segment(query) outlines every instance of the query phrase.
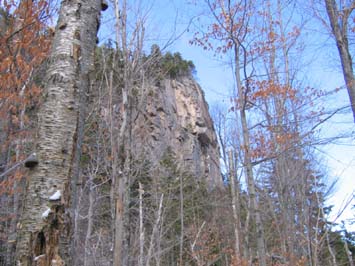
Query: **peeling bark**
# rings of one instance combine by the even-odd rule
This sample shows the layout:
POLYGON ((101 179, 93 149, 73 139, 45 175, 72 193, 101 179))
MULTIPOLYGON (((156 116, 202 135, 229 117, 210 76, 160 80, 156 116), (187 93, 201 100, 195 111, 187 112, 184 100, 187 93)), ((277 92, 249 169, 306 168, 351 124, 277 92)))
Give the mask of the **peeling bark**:
POLYGON ((71 237, 71 220, 69 212, 70 192, 70 186, 71 178, 76 172, 75 168, 80 140, 78 130, 82 118, 79 114, 80 106, 80 96, 89 83, 89 74, 92 70, 96 35, 98 27, 101 5, 101 0, 75 0, 69 1, 63 0, 61 6, 59 19, 49 61, 49 65, 46 75, 43 102, 38 114, 39 124, 35 149, 39 159, 39 164, 30 170, 26 189, 25 204, 21 219, 18 225, 18 233, 16 253, 16 265, 20 266, 41 265, 71 265, 69 250, 71 237), (59 200, 50 200, 51 196, 58 191, 62 194, 59 200), (48 216, 43 215, 47 209, 51 208, 48 216))

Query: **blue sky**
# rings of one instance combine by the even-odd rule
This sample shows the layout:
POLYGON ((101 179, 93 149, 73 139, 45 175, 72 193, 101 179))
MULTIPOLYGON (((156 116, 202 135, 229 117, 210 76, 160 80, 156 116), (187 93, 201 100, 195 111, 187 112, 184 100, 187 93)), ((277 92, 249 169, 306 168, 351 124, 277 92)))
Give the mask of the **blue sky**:
MULTIPOLYGON (((138 1, 146 12, 148 18, 146 32, 147 48, 148 52, 151 44, 156 43, 163 47, 169 39, 178 38, 171 45, 167 47, 167 51, 180 52, 184 58, 193 61, 197 70, 196 78, 205 92, 207 101, 211 105, 217 102, 223 102, 227 103, 233 87, 233 79, 230 67, 213 56, 212 52, 207 52, 199 47, 188 45, 195 28, 191 24, 188 31, 184 32, 193 16, 205 10, 201 5, 195 5, 193 0, 188 1, 178 0, 142 0, 138 1)), ((323 137, 333 137, 340 133, 353 131, 352 138, 344 139, 337 144, 330 144, 317 147, 319 157, 325 167, 324 171, 327 175, 330 183, 334 180, 339 179, 334 192, 327 202, 330 205, 335 205, 331 220, 335 218, 344 201, 354 193, 355 183, 355 155, 354 151, 355 143, 355 131, 352 114, 349 112, 343 115, 337 115, 324 124, 319 134, 323 137)), ((333 40, 329 38, 325 30, 315 21, 311 21, 306 29, 308 33, 304 38, 305 50, 303 54, 306 64, 302 67, 300 76, 303 80, 304 84, 325 90, 329 90, 344 85, 337 51, 333 40)), ((343 90, 338 95, 327 97, 322 104, 328 107, 342 106, 348 103, 347 91, 343 90)), ((348 207, 337 221, 353 217, 355 212, 348 207)), ((107 37, 109 29, 101 34, 107 37)))
MULTIPOLYGON (((342 133, 352 131, 352 139, 343 139, 337 144, 330 144, 317 147, 319 156, 321 159, 330 183, 334 180, 338 180, 334 190, 327 202, 330 205, 335 205, 332 215, 329 219, 339 222, 344 219, 353 218, 355 215, 350 206, 344 210, 343 214, 338 218, 339 211, 343 209, 344 204, 354 192, 355 186, 355 130, 352 115, 349 111, 347 114, 336 116, 323 126, 319 134, 325 138, 335 136, 342 133)), ((325 31, 317 27, 314 20, 309 27, 314 26, 316 30, 309 32, 305 38, 305 46, 309 45, 304 53, 305 61, 310 61, 308 65, 304 66, 301 76, 309 86, 313 86, 327 91, 344 85, 340 64, 338 58, 338 52, 332 39, 329 38, 325 31)), ((200 48, 188 45, 191 34, 186 34, 177 42, 173 48, 182 53, 185 58, 193 60, 197 68, 197 78, 202 87, 205 91, 207 101, 211 104, 223 101, 228 102, 228 97, 233 86, 232 76, 230 68, 214 58, 212 53, 204 51, 200 48)), ((324 100, 323 104, 328 107, 334 106, 342 106, 348 103, 348 96, 346 90, 343 90, 335 96, 331 96, 324 100)), ((355 225, 350 228, 355 231, 355 225)), ((187 9, 186 5, 180 8, 187 9)))

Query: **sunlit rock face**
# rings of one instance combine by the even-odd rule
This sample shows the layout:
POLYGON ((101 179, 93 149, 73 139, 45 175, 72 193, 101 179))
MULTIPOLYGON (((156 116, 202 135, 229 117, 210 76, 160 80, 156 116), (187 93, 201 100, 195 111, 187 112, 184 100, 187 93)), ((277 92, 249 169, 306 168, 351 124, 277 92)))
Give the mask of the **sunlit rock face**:
POLYGON ((133 132, 135 145, 134 146, 135 154, 143 153, 154 161, 159 161, 164 155, 168 151, 173 153, 177 163, 182 170, 188 171, 197 178, 207 181, 207 185, 211 189, 222 186, 222 181, 219 164, 219 148, 211 117, 208 110, 208 106, 204 98, 203 92, 198 84, 190 78, 182 78, 177 81, 166 79, 156 83, 155 85, 147 86, 143 95, 140 107, 135 117, 133 132))

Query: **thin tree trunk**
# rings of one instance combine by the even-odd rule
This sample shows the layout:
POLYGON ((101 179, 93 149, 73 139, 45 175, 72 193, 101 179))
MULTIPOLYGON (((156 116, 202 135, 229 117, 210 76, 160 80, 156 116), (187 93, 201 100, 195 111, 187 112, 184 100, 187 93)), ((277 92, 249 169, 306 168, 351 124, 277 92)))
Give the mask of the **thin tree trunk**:
POLYGON ((179 265, 182 266, 183 264, 183 252, 184 234, 184 203, 183 184, 183 177, 181 173, 180 176, 180 216, 180 227, 181 225, 180 237, 179 256, 179 265))
POLYGON ((131 163, 132 129, 132 89, 134 82, 134 75, 137 74, 137 64, 141 59, 143 44, 144 28, 143 21, 137 21, 135 27, 132 31, 129 27, 128 10, 127 0, 113 0, 114 5, 116 24, 115 28, 117 49, 120 55, 119 62, 122 67, 122 81, 121 94, 122 98, 121 109, 121 120, 117 143, 117 165, 118 169, 116 175, 113 175, 114 181, 114 199, 116 203, 114 241, 114 266, 125 266, 129 264, 130 250, 130 220, 129 209, 130 197, 131 175, 131 163), (131 38, 128 37, 130 34, 131 38))
POLYGON ((41 261, 42 265, 53 265, 53 259, 59 265, 72 265, 70 256, 71 222, 68 211, 70 194, 68 190, 73 172, 73 160, 76 153, 78 138, 78 129, 79 95, 84 86, 88 84, 89 74, 92 69, 93 58, 101 6, 101 0, 74 0, 62 2, 58 23, 50 55, 50 61, 45 81, 44 100, 39 112, 39 126, 37 138, 36 152, 39 159, 39 164, 30 170, 28 180, 24 210, 19 225, 16 255, 16 266, 30 266, 41 261), (49 199, 54 194, 61 195, 55 199, 49 199), (45 214, 50 208, 50 212, 47 217, 45 214))
POLYGON ((158 232, 159 226, 161 222, 162 216, 163 203, 164 195, 163 193, 160 198, 159 205, 157 213, 157 216, 154 224, 153 227, 150 240, 147 256, 146 262, 146 266, 149 266, 153 251, 155 238, 154 239, 158 232))
POLYGON ((335 253, 334 252, 331 246, 330 240, 329 237, 329 232, 327 229, 326 234, 327 247, 329 252, 332 259, 332 266, 338 266, 336 259, 335 253))
POLYGON ((94 188, 93 173, 90 173, 88 182, 89 194, 89 202, 87 218, 88 220, 86 234, 85 238, 84 251, 85 252, 84 257, 84 266, 88 266, 90 262, 90 251, 91 249, 90 244, 90 240, 92 235, 93 227, 93 223, 94 203, 94 188))
POLYGON ((230 184, 232 199, 232 207, 234 222, 234 226, 235 244, 234 251, 235 255, 236 265, 239 265, 241 261, 240 242, 240 232, 239 227, 240 229, 239 213, 240 213, 238 209, 237 204, 239 204, 239 200, 236 194, 236 189, 240 189, 235 187, 235 165, 232 150, 228 151, 229 167, 230 184))
POLYGON ((141 182, 139 182, 139 191, 138 189, 139 195, 139 253, 138 266, 143 266, 144 260, 144 247, 145 239, 143 221, 143 192, 144 194, 143 188, 141 182))
MULTIPOLYGON (((20 199, 23 195, 23 192, 19 193, 20 188, 20 183, 16 176, 14 177, 13 192, 14 190, 13 197, 13 216, 10 221, 10 226, 9 230, 10 240, 7 245, 7 250, 6 265, 12 265, 14 258, 14 251, 16 235, 16 225, 18 221, 18 217, 19 209, 20 199)), ((26 104, 24 100, 24 96, 28 81, 29 81, 32 76, 32 70, 29 77, 21 89, 19 96, 23 104, 20 111, 20 123, 19 128, 20 132, 24 130, 25 123, 24 122, 26 108, 26 104)), ((16 140, 16 162, 19 162, 21 160, 20 156, 24 140, 21 138, 16 140)), ((8 198, 11 199, 11 197, 8 198)))
POLYGON ((236 41, 234 45, 235 67, 235 74, 236 82, 238 93, 238 97, 240 113, 240 117, 242 129, 243 142, 244 150, 244 167, 246 171, 246 181, 248 189, 250 200, 251 213, 255 220, 256 231, 257 245, 258 257, 260 266, 266 266, 266 249, 264 241, 265 240, 264 235, 263 225, 261 219, 259 207, 258 202, 256 197, 256 193, 255 182, 253 174, 253 168, 251 159, 250 140, 249 131, 248 127, 245 107, 246 105, 245 92, 242 85, 241 81, 240 72, 239 45, 236 41))
POLYGON ((351 12, 352 12, 355 7, 353 3, 352 6, 342 12, 341 17, 336 5, 336 0, 325 0, 326 8, 333 34, 334 35, 340 58, 342 67, 343 73, 344 78, 348 92, 349 97, 355 123, 355 81, 352 62, 352 58, 349 49, 347 27, 348 22, 347 21, 351 12), (340 26, 339 19, 341 23, 340 26))
POLYGON ((354 266, 353 257, 352 258, 352 253, 349 249, 348 244, 346 238, 344 241, 344 246, 347 256, 349 262, 349 266, 354 266))
POLYGON ((192 256, 195 260, 197 264, 197 266, 203 266, 205 264, 203 260, 201 259, 199 254, 195 250, 196 244, 199 239, 203 229, 206 223, 206 221, 203 221, 202 225, 200 227, 190 248, 192 256))
POLYGON ((114 3, 115 7, 116 25, 116 36, 117 48, 122 51, 123 71, 122 104, 122 121, 118 135, 117 154, 118 158, 114 158, 117 162, 118 171, 113 177, 115 180, 114 185, 115 215, 114 252, 114 257, 113 266, 127 266, 128 260, 128 241, 127 236, 129 236, 128 226, 128 210, 129 204, 128 200, 129 196, 129 171, 128 167, 129 163, 129 151, 130 145, 128 136, 131 126, 129 123, 130 115, 129 96, 130 82, 128 74, 129 74, 129 59, 127 43, 127 4, 126 0, 123 0, 121 5, 119 0, 115 0, 114 3))

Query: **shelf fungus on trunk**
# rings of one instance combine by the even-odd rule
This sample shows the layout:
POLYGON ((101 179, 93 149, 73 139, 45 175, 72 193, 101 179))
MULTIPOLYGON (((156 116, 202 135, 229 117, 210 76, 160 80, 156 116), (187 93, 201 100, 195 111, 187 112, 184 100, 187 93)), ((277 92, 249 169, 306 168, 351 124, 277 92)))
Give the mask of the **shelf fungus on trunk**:
POLYGON ((38 165, 39 161, 38 160, 37 154, 36 153, 32 153, 25 161, 24 163, 25 167, 31 169, 38 165))
POLYGON ((101 5, 101 10, 104 11, 108 8, 108 4, 106 0, 102 0, 101 5))

